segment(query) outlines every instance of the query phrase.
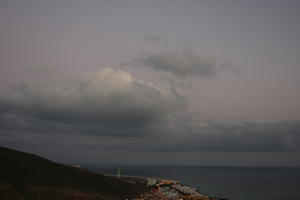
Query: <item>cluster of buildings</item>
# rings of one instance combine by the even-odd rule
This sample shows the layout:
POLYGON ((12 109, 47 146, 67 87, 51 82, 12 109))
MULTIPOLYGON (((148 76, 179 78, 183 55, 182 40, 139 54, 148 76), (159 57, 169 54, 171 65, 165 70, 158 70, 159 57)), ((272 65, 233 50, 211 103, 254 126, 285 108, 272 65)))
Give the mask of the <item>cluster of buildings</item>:
POLYGON ((195 188, 187 185, 181 184, 179 182, 171 180, 164 179, 148 178, 147 181, 148 186, 153 187, 153 189, 148 193, 143 195, 139 200, 192 200, 220 200, 222 199, 210 197, 207 195, 201 193, 195 188))

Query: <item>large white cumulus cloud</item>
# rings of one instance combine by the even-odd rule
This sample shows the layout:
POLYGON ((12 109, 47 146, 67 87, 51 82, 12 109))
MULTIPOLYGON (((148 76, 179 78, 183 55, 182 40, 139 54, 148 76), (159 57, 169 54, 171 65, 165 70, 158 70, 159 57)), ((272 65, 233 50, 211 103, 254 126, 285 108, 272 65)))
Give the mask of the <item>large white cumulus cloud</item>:
POLYGON ((133 124, 142 123, 146 123, 168 113, 184 109, 186 104, 183 98, 173 90, 163 90, 149 83, 134 79, 129 73, 122 71, 117 71, 108 68, 92 73, 87 73, 81 76, 67 80, 63 82, 45 82, 41 81, 35 82, 26 82, 12 89, 2 92, 0 98, 1 112, 5 113, 31 116, 35 118, 46 120, 85 123, 95 122, 100 123, 109 123, 113 122, 122 124, 129 123, 133 124))

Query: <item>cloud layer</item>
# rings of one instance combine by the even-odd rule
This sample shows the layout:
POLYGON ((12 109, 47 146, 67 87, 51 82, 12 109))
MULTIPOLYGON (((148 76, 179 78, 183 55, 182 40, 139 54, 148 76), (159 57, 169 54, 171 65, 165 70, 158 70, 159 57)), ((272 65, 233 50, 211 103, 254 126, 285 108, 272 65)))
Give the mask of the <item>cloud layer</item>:
POLYGON ((119 124, 136 126, 140 124, 145 124, 167 113, 179 110, 184 109, 186 105, 185 100, 173 90, 162 90, 148 83, 133 79, 129 73, 122 71, 116 71, 108 68, 95 73, 91 73, 59 83, 49 82, 26 82, 14 88, 0 94, 0 108, 1 112, 11 115, 31 117, 36 119, 69 123, 86 123, 90 124, 95 123, 108 125, 117 123, 119 124))
POLYGON ((139 57, 135 58, 135 62, 144 66, 152 68, 152 69, 171 73, 175 76, 181 78, 196 76, 210 77, 216 75, 217 71, 221 66, 217 65, 215 58, 207 56, 200 55, 195 52, 190 48, 182 48, 184 49, 158 52, 154 53, 148 53, 139 57))
POLYGON ((0 144, 14 145, 35 144, 47 141, 57 145, 70 145, 102 148, 108 150, 150 151, 154 152, 195 151, 298 151, 300 147, 300 121, 230 121, 202 120, 200 113, 192 113, 187 110, 187 101, 174 90, 163 90, 151 84, 135 79, 127 72, 114 70, 107 68, 94 73, 90 73, 63 81, 27 81, 15 87, 4 90, 0 93, 0 144))
POLYGON ((154 35, 148 35, 143 37, 144 40, 148 42, 157 42, 163 39, 163 37, 162 36, 153 34, 154 35))

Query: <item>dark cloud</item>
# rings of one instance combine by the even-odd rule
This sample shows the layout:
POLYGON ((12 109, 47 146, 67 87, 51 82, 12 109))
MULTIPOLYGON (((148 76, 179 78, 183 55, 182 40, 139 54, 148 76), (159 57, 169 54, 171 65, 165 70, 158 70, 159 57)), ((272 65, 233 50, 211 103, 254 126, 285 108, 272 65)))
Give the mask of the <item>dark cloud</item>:
MULTIPOLYGON (((44 121, 51 122, 55 122, 59 126, 67 124, 77 125, 81 124, 79 129, 94 132, 104 127, 111 127, 106 132, 114 133, 114 127, 132 128, 135 129, 146 126, 157 120, 164 115, 184 109, 186 105, 185 99, 178 94, 175 90, 163 90, 143 81, 135 80, 129 73, 122 71, 115 71, 111 69, 105 69, 98 72, 87 74, 78 78, 59 83, 48 82, 46 83, 40 81, 34 82, 25 82, 17 87, 4 91, 0 95, 0 111, 2 115, 2 120, 5 120, 17 118, 17 122, 25 120, 25 124, 29 123, 28 127, 41 125, 44 121)), ((126 133, 126 129, 121 132, 126 133)))
POLYGON ((215 58, 209 56, 205 56, 197 54, 193 49, 189 48, 184 48, 180 50, 165 51, 154 53, 145 53, 139 57, 137 57, 130 62, 123 64, 125 65, 129 63, 133 63, 140 64, 144 66, 149 67, 156 70, 161 71, 172 73, 175 77, 183 78, 195 76, 210 77, 215 76, 218 70, 225 67, 222 65, 217 65, 215 58))
POLYGON ((109 127, 101 125, 91 124, 65 123, 52 122, 40 120, 36 121, 25 120, 22 122, 18 119, 14 117, 7 117, 8 119, 0 119, 2 124, 7 123, 1 126, 1 132, 0 143, 9 145, 14 144, 17 146, 26 144, 29 145, 51 142, 55 146, 76 146, 79 148, 96 148, 106 150, 114 150, 138 152, 191 152, 200 151, 223 152, 291 152, 300 150, 300 121, 267 122, 247 121, 231 122, 233 121, 202 121, 189 114, 179 114, 175 115, 164 116, 161 120, 146 126, 128 127, 125 128, 115 122, 113 127, 109 127))
MULTIPOLYGON (((300 121, 294 121, 270 122, 248 121, 208 121, 191 120, 184 122, 186 123, 175 123, 179 125, 175 128, 177 133, 173 136, 172 135, 160 141, 165 141, 155 146, 151 145, 148 149, 156 149, 159 151, 236 151, 240 152, 249 151, 298 151, 300 147, 300 121), (167 138, 173 138, 170 140, 167 138)), ((185 119, 180 119, 181 122, 185 119)), ((189 119, 188 116, 185 120, 189 119)))
POLYGON ((194 86, 193 85, 189 80, 185 79, 178 79, 167 76, 161 76, 161 80, 162 84, 163 84, 170 87, 170 88, 187 89, 194 89, 194 86))
POLYGON ((52 73, 52 69, 48 67, 43 67, 31 66, 27 66, 26 69, 27 72, 31 74, 36 73, 40 74, 47 73, 49 76, 49 73, 52 73))
POLYGON ((155 42, 159 41, 163 39, 163 37, 159 35, 154 35, 156 34, 152 35, 148 35, 143 37, 144 40, 148 42, 155 42))
POLYGON ((300 121, 294 121, 269 122, 249 121, 202 121, 189 114, 182 116, 174 116, 174 115, 164 122, 164 126, 160 127, 160 134, 149 138, 137 138, 135 142, 128 140, 121 141, 116 145, 111 148, 122 148, 137 151, 171 152, 190 151, 205 151, 250 152, 281 152, 300 151, 300 121))
POLYGON ((129 73, 122 71, 115 71, 111 69, 105 69, 98 72, 88 74, 62 82, 25 82, 19 86, 1 92, 0 99, 0 144, 10 146, 35 145, 39 144, 50 143, 55 147, 66 145, 81 148, 95 148, 109 150, 118 150, 152 152, 216 151, 255 152, 259 151, 274 152, 299 151, 300 147, 300 121, 228 121, 202 120, 198 113, 187 112, 185 99, 174 90, 163 90, 151 84, 134 79, 129 73))

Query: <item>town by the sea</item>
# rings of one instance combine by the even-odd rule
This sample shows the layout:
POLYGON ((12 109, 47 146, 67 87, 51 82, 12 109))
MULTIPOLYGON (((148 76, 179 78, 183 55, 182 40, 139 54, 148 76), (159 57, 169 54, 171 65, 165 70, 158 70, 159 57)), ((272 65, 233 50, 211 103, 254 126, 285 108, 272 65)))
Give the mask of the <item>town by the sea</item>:
POLYGON ((300 200, 300 168, 258 167, 206 167, 184 166, 106 166, 86 165, 85 167, 95 172, 104 174, 115 175, 118 173, 118 167, 121 175, 128 176, 154 177, 171 179, 198 188, 202 193, 221 198, 226 198, 230 200, 300 200))

